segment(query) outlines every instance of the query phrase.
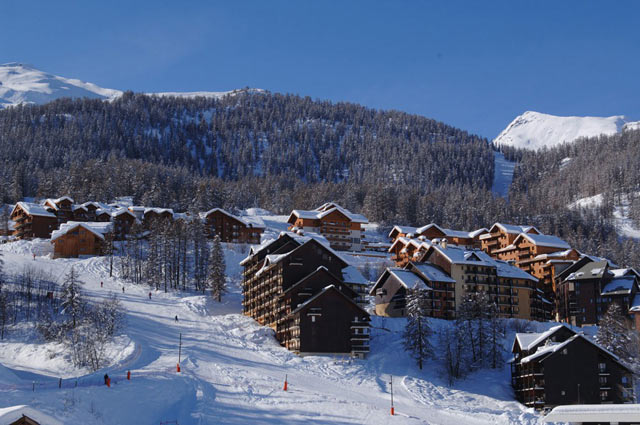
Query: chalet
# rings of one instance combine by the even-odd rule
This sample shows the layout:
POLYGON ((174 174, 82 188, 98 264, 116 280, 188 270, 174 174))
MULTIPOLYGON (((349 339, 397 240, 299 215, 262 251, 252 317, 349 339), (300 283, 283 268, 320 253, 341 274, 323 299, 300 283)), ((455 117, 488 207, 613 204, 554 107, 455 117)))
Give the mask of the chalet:
POLYGON ((217 234, 222 242, 259 244, 261 236, 265 228, 264 222, 260 218, 256 217, 237 216, 219 208, 215 208, 200 215, 205 225, 205 231, 208 237, 212 238, 217 234))
POLYGON ((437 266, 427 263, 415 263, 411 262, 404 268, 387 268, 371 289, 370 293, 375 299, 375 315, 395 317, 406 315, 406 296, 408 291, 418 289, 426 292, 428 300, 427 316, 449 319, 455 317, 455 281, 437 266))
POLYGON ((112 223, 83 222, 75 222, 71 221, 62 224, 58 230, 53 231, 51 238, 51 242, 54 246, 54 258, 64 258, 77 257, 87 255, 101 255, 103 250, 103 243, 105 239, 105 235, 112 231, 112 223))
POLYGON ((72 220, 75 221, 94 221, 92 216, 87 208, 81 205, 72 205, 72 220))
POLYGON ((18 239, 33 238, 49 238, 52 231, 58 228, 58 219, 56 215, 41 205, 27 202, 18 202, 14 207, 10 215, 10 219, 15 222, 13 236, 18 239))
POLYGON ((418 236, 417 233, 417 227, 405 226, 395 225, 390 232, 388 236, 392 243, 396 241, 398 238, 402 237, 406 238, 411 239, 418 236))
POLYGON ((63 223, 74 219, 73 208, 74 201, 71 197, 64 196, 56 199, 47 199, 43 202, 43 206, 49 211, 55 214, 58 219, 58 223, 63 223))
POLYGON ((243 279, 243 312, 262 324, 273 327, 276 331, 276 337, 283 346, 298 353, 350 353, 355 356, 363 356, 368 352, 369 328, 369 314, 357 303, 365 301, 360 296, 364 278, 327 245, 317 239, 284 231, 279 238, 263 246, 251 248, 249 256, 240 263, 244 266, 243 279))
MULTIPOLYGON (((129 210, 124 208, 120 208, 110 213, 110 220, 113 224, 113 232, 115 240, 124 240, 130 232, 133 225, 137 220, 135 215, 129 210)), ((96 218, 98 219, 101 215, 97 215, 96 218)))
POLYGON ((597 324, 613 302, 619 304, 625 312, 632 311, 635 305, 635 299, 638 292, 638 281, 640 277, 634 269, 624 269, 616 268, 606 259, 596 260, 584 256, 564 273, 560 275, 563 279, 558 285, 557 302, 557 310, 559 320, 578 326, 597 324))
POLYGON ((288 219, 289 229, 291 231, 303 230, 305 232, 311 232, 321 234, 329 241, 331 248, 339 250, 344 250, 361 251, 363 248, 364 231, 362 225, 369 222, 362 214, 355 214, 335 203, 327 203, 314 210, 293 210, 288 219))
POLYGON ((111 210, 109 209, 103 209, 101 208, 94 211, 95 217, 95 221, 100 222, 106 222, 111 221, 112 216, 111 214, 111 210))
POLYGON ((632 372, 613 354, 593 342, 582 334, 578 334, 565 325, 558 325, 542 333, 517 333, 512 347, 513 359, 511 363, 512 383, 517 399, 526 406, 540 409, 569 404, 597 404, 630 402, 633 398, 632 372))
POLYGON ((541 234, 534 226, 523 226, 499 223, 495 223, 486 233, 479 235, 482 250, 491 255, 496 250, 505 248, 513 243, 516 238, 522 233, 531 234, 541 234))
POLYGON ((174 214, 172 209, 164 208, 145 208, 144 213, 142 218, 142 222, 145 227, 149 228, 156 224, 163 222, 168 222, 173 221, 174 214))
POLYGON ((498 306, 501 317, 513 317, 531 320, 547 320, 551 317, 552 303, 544 298, 542 293, 538 288, 538 279, 504 261, 494 259, 479 249, 468 249, 458 246, 449 244, 444 240, 437 244, 432 244, 419 260, 419 262, 428 262, 437 266, 455 281, 455 305, 457 309, 466 293, 486 293, 498 306))

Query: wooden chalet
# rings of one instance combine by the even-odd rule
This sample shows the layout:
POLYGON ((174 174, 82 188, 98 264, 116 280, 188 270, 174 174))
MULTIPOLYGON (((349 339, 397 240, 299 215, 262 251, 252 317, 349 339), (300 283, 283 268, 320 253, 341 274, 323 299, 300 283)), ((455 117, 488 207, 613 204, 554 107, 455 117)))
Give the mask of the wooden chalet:
POLYGON ((572 265, 559 275, 562 279, 558 286, 557 297, 557 312, 559 320, 576 326, 597 325, 612 303, 618 303, 624 312, 631 312, 635 317, 635 312, 640 306, 636 305, 636 298, 638 294, 638 284, 640 277, 634 269, 623 269, 617 268, 605 259, 596 259, 585 256, 572 265))
MULTIPOLYGON (((124 240, 130 232, 132 227, 137 220, 135 215, 129 210, 124 208, 120 208, 110 213, 110 220, 113 224, 113 234, 115 240, 124 240)), ((96 218, 100 218, 100 215, 97 215, 96 218)))
POLYGON ((355 356, 364 356, 369 348, 369 316, 358 303, 360 299, 358 279, 347 263, 329 247, 315 239, 284 232, 278 239, 266 245, 250 250, 249 256, 240 263, 244 266, 243 281, 243 312, 262 324, 273 327, 276 331, 276 337, 282 345, 298 353, 350 353, 355 356))
POLYGON ((49 211, 55 214, 58 219, 58 223, 63 223, 74 219, 74 215, 73 208, 74 200, 68 196, 64 196, 56 199, 47 199, 43 202, 43 206, 49 211))
POLYGON ((111 223, 83 222, 75 222, 71 221, 62 224, 59 229, 54 231, 51 236, 51 242, 54 246, 54 258, 75 258, 87 255, 101 255, 103 251, 103 244, 105 239, 105 235, 111 232, 113 227, 111 223))
POLYGON ((370 291, 370 295, 375 298, 375 313, 380 316, 401 317, 406 315, 406 297, 409 290, 420 290, 424 292, 428 300, 427 316, 432 317, 451 319, 455 317, 455 281, 437 266, 427 263, 415 263, 411 262, 404 268, 387 268, 376 282, 370 291))
POLYGON ((505 248, 513 244, 514 240, 522 233, 533 234, 541 234, 534 226, 525 226, 500 223, 496 223, 485 233, 478 236, 481 244, 481 249, 487 253, 493 256, 493 251, 505 248))
POLYGON ((16 406, 0 407, 0 425, 62 425, 62 422, 49 415, 27 405, 14 405, 16 406))
POLYGON ((337 204, 329 202, 314 210, 293 210, 288 219, 289 226, 289 230, 294 232, 301 230, 306 233, 311 232, 319 234, 325 237, 329 242, 332 249, 342 250, 361 251, 364 245, 363 241, 364 235, 363 224, 367 224, 368 220, 363 215, 353 213, 337 204))
POLYGON ((582 334, 578 334, 565 325, 560 325, 541 333, 517 333, 512 348, 514 357, 511 363, 512 383, 517 399, 526 406, 538 409, 545 409, 560 405, 575 404, 598 404, 631 402, 633 395, 632 373, 616 356, 593 342, 582 334))
POLYGON ((538 288, 538 279, 504 261, 494 259, 479 249, 468 249, 458 246, 449 244, 444 240, 437 244, 432 244, 419 260, 419 262, 428 262, 437 266, 455 281, 455 305, 457 309, 465 295, 469 293, 486 293, 498 307, 500 316, 506 318, 511 317, 532 320, 546 320, 551 319, 552 303, 544 298, 543 293, 538 288))
POLYGON ((205 231, 208 237, 212 238, 217 235, 222 242, 258 244, 260 243, 262 233, 264 232, 265 226, 261 219, 257 217, 242 217, 234 215, 220 208, 215 208, 202 214, 201 217, 205 225, 205 231))
POLYGON ((11 211, 10 218, 14 223, 13 236, 17 239, 42 238, 49 238, 52 231, 58 228, 58 219, 56 215, 41 205, 33 203, 23 202, 18 202, 11 211))
MULTIPOLYGON (((402 268, 410 262, 415 261, 428 250, 432 243, 422 236, 416 239, 407 238, 402 236, 395 239, 388 251, 393 254, 391 258, 397 267, 402 268)), ((437 240, 432 240, 438 244, 437 240)))
POLYGON ((164 208, 145 208, 144 213, 142 219, 142 223, 146 228, 150 228, 163 222, 171 222, 174 218, 174 214, 172 209, 164 208))

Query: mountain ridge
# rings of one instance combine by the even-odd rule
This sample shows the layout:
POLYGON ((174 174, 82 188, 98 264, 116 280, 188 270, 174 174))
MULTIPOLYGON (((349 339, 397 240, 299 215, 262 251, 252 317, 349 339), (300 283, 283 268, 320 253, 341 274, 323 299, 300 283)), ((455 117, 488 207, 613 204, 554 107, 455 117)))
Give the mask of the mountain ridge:
POLYGON ((570 143, 580 138, 591 137, 602 135, 613 135, 628 130, 640 128, 640 121, 630 121, 623 115, 616 115, 608 117, 576 116, 558 116, 532 111, 527 111, 517 117, 493 140, 493 144, 498 147, 503 146, 533 150, 538 150, 545 147, 549 148, 565 142, 570 143))
MULTIPOLYGON (((110 101, 119 97, 125 92, 117 89, 104 88, 95 84, 77 79, 63 77, 39 70, 33 65, 20 62, 11 62, 0 65, 0 108, 25 104, 44 104, 60 98, 68 97, 73 98, 85 98, 100 99, 110 101)), ((253 89, 238 89, 227 91, 164 92, 150 93, 145 94, 166 97, 170 96, 185 98, 201 97, 212 98, 220 98, 227 95, 234 95, 240 92, 248 91, 252 93, 264 92, 264 90, 252 88, 253 89)))

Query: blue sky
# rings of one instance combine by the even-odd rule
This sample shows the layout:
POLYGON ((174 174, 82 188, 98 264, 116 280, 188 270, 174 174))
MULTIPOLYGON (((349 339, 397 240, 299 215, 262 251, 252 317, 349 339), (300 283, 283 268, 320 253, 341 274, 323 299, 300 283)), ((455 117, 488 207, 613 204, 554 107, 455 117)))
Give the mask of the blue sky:
POLYGON ((350 101, 378 108, 396 109, 427 116, 489 138, 495 137, 513 118, 528 109, 559 115, 623 115, 640 120, 640 2, 552 1, 328 1, 319 2, 251 1, 187 1, 30 2, 10 0, 3 2, 3 28, 0 37, 0 63, 19 61, 58 75, 90 81, 104 87, 140 91, 220 91, 249 86, 337 101, 350 101))

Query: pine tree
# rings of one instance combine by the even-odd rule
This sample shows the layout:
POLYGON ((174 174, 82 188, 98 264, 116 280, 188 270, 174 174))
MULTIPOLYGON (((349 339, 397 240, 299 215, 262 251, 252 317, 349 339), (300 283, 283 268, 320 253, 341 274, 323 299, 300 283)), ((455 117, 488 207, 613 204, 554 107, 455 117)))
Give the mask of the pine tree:
POLYGON ((412 356, 417 362, 420 369, 423 369, 423 363, 432 353, 432 348, 429 342, 429 338, 432 333, 428 323, 427 314, 428 301, 426 291, 415 288, 407 290, 406 300, 407 322, 403 336, 405 349, 410 352, 412 356))
POLYGON ((4 252, 0 251, 0 293, 2 292, 2 288, 4 283, 4 261, 2 257, 4 252))
POLYGON ((227 292, 224 254, 219 236, 216 235, 214 239, 212 248, 210 253, 207 276, 206 282, 207 286, 211 288, 212 296, 216 298, 218 302, 221 302, 222 295, 227 292))
POLYGON ((639 353, 638 338, 637 333, 630 329, 628 321, 620 305, 616 303, 612 303, 600 321, 595 339, 597 343, 618 356, 626 365, 630 367, 636 372, 640 371, 640 365, 638 365, 639 353))
POLYGON ((80 290, 80 285, 84 283, 79 280, 73 267, 71 267, 70 271, 66 274, 62 289, 62 300, 61 304, 62 308, 62 313, 71 317, 72 324, 72 329, 75 329, 84 312, 85 303, 80 290))

